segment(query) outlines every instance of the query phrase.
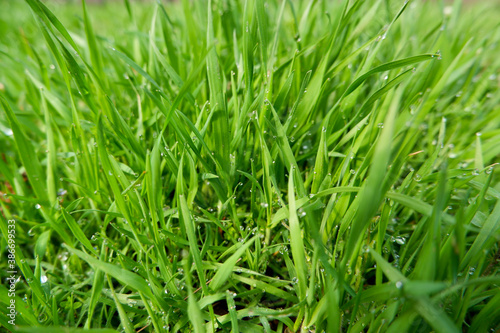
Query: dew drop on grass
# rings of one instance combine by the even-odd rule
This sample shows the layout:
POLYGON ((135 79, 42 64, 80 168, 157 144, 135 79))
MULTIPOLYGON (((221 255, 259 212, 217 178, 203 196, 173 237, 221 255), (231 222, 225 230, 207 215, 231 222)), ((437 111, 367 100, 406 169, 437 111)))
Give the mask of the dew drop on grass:
POLYGON ((60 254, 60 256, 59 254, 57 258, 61 261, 63 262, 67 260, 68 258, 68 254, 69 256, 68 252, 64 252, 60 254))
POLYGON ((57 193, 58 196, 63 196, 67 194, 67 190, 66 190, 62 188, 60 188, 57 193))
POLYGON ((41 205, 37 203, 35 206, 36 209, 40 209, 41 207, 41 205))
POLYGON ((396 237, 395 242, 400 245, 404 245, 406 240, 404 237, 396 237))

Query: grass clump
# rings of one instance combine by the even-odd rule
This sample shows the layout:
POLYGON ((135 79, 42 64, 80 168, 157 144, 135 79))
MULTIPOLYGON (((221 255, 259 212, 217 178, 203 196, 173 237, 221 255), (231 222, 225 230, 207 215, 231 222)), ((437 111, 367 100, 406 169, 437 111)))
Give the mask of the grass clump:
MULTIPOLYGON (((494 169, 500 153, 499 71, 500 33, 497 8, 431 2, 367 1, 196 1, 62 5, 30 0, 4 3, 0 21, 0 92, 2 108, 0 115, 0 172, 2 252, 7 248, 7 220, 16 220, 16 262, 21 279, 16 287, 17 312, 16 327, 25 332, 67 332, 62 327, 132 332, 194 331, 273 332, 425 332, 482 332, 500 329, 499 256, 500 224, 500 182, 494 169)), ((10 303, 7 287, 1 286, 0 302, 4 308, 10 303)), ((0 322, 7 330, 15 330, 2 312, 0 322)), ((2 260, 2 279, 7 277, 8 265, 2 260)))

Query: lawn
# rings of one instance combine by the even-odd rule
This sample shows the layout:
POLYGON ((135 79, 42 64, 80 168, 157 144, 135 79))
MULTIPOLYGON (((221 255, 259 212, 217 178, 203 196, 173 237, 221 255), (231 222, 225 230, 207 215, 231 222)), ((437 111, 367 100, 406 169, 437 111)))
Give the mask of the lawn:
POLYGON ((38 333, 97 332, 493 332, 500 331, 500 139, 500 6, 491 4, 431 1, 357 0, 332 1, 250 0, 109 1, 103 4, 31 0, 0 1, 0 279, 0 330, 38 333))

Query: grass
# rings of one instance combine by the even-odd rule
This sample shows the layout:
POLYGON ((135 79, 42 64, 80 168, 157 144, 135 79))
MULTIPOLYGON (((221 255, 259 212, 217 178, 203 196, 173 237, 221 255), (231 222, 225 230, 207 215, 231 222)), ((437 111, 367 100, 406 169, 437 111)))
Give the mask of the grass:
MULTIPOLYGON (((7 220, 16 220, 16 261, 21 279, 16 285, 16 328, 9 324, 5 311, 0 312, 0 324, 8 330, 24 332, 74 332, 66 328, 92 329, 96 332, 230 332, 482 332, 500 330, 500 182, 495 168, 500 156, 500 49, 499 8, 438 2, 362 1, 244 1, 114 2, 104 5, 43 3, 37 0, 3 2, 0 17, 0 110, 0 222, 2 254, 7 255, 7 220)), ((0 300, 3 310, 11 302, 5 286, 1 285, 0 300)), ((0 263, 2 280, 8 276, 6 259, 0 263)))

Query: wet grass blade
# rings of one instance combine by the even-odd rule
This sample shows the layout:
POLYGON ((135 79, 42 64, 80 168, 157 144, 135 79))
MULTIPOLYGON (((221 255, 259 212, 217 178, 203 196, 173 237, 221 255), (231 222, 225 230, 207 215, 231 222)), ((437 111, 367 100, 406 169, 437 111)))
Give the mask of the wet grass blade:
POLYGON ((209 285, 212 290, 216 291, 222 287, 227 281, 230 277, 237 262, 245 252, 253 243, 257 237, 255 236, 247 241, 244 245, 240 246, 223 264, 217 271, 215 275, 212 279, 209 285))

